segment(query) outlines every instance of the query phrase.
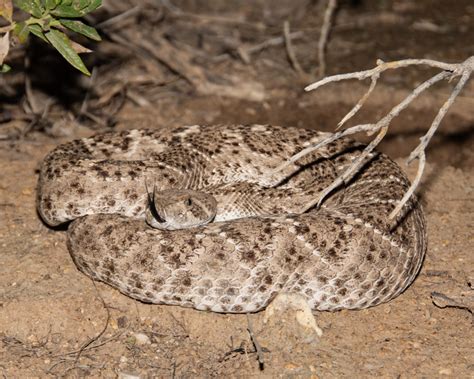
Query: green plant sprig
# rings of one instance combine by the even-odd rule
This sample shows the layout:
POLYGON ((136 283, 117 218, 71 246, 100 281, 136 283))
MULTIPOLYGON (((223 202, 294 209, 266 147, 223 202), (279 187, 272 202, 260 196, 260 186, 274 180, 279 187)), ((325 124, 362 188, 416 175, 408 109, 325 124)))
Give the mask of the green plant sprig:
MULTIPOLYGON (((17 37, 20 43, 24 43, 31 33, 45 42, 52 45, 71 65, 86 75, 91 75, 78 53, 90 50, 70 40, 64 31, 67 29, 99 42, 101 39, 96 29, 77 19, 86 15, 101 6, 102 0, 12 0, 0 0, 0 15, 10 24, 0 28, 0 32, 8 36, 10 32, 17 37), (27 19, 20 22, 13 21, 13 4, 31 16, 27 19)), ((0 40, 0 72, 6 72, 11 68, 2 62, 8 52, 8 45, 3 44, 3 48, 0 40)))

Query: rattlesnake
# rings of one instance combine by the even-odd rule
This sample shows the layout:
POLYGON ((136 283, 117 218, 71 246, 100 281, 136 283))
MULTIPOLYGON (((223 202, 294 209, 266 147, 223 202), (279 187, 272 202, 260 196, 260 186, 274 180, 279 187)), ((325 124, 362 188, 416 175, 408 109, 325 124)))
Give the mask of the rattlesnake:
POLYGON ((92 278, 109 284, 128 296, 145 302, 177 305, 218 312, 242 313, 261 310, 280 292, 296 292, 303 295, 313 310, 360 309, 386 302, 401 293, 414 279, 420 268, 426 249, 426 234, 423 213, 415 198, 408 202, 396 228, 391 231, 387 217, 410 185, 398 165, 382 154, 374 154, 368 164, 348 183, 332 193, 319 208, 300 214, 301 210, 349 166, 364 147, 347 138, 335 141, 275 174, 269 175, 273 169, 307 146, 321 140, 328 134, 299 128, 262 125, 233 125, 199 126, 195 125, 167 130, 137 130, 110 132, 60 145, 45 158, 39 177, 37 199, 39 215, 51 226, 73 220, 68 229, 68 248, 77 268, 92 278), (217 214, 209 224, 178 230, 156 230, 147 225, 144 220, 151 189, 160 196, 163 190, 192 189, 213 196, 217 203, 217 214))

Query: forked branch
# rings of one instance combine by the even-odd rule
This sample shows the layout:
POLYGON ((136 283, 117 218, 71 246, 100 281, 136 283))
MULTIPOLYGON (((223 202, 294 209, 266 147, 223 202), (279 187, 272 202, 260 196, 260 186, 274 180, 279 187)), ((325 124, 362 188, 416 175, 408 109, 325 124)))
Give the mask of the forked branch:
POLYGON ((425 150, 445 115, 457 96, 468 81, 474 69, 474 55, 461 63, 452 64, 426 59, 411 59, 389 62, 377 61, 377 66, 373 69, 351 73, 329 76, 306 87, 306 91, 314 90, 328 83, 351 79, 371 79, 370 87, 357 103, 342 119, 338 124, 337 130, 342 126, 359 111, 374 89, 380 76, 385 71, 415 65, 424 65, 444 70, 417 86, 404 100, 397 105, 385 116, 375 123, 358 125, 336 132, 317 144, 307 147, 276 168, 270 175, 280 171, 310 153, 342 137, 360 132, 366 132, 368 136, 378 132, 374 139, 348 169, 329 186, 320 193, 318 198, 307 205, 306 210, 315 205, 319 206, 328 194, 343 183, 347 183, 363 166, 367 159, 371 157, 371 153, 384 137, 393 118, 397 116, 403 110, 419 95, 437 82, 446 79, 450 80, 461 77, 449 97, 440 109, 427 133, 420 139, 420 143, 412 152, 407 160, 407 164, 417 158, 419 162, 417 176, 403 197, 388 217, 394 219, 413 194, 421 179, 425 164, 425 150))

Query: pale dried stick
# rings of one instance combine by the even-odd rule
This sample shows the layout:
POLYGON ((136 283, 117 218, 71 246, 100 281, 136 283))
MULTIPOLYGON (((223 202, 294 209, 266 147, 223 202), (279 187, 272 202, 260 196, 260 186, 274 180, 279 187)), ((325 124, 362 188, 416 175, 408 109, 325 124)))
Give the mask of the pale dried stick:
MULTIPOLYGON (((380 132, 374 140, 365 148, 361 154, 344 173, 319 194, 318 198, 306 205, 304 211, 308 210, 316 204, 319 207, 327 195, 342 184, 347 182, 362 168, 370 154, 381 141, 387 132, 390 122, 420 94, 434 84, 446 78, 451 75, 449 72, 443 71, 423 83, 417 87, 401 102, 396 106, 384 117, 375 124, 364 124, 349 128, 345 130, 346 134, 353 134, 352 131, 359 131, 361 125, 366 129, 368 134, 373 133, 380 129, 380 132)), ((413 183, 416 188, 421 178, 421 174, 424 169, 424 160, 420 162, 419 167, 421 171, 413 183)), ((408 196, 405 201, 398 204, 400 211, 410 196, 408 196)), ((390 218, 395 217, 398 212, 392 213, 390 218)))
POLYGON ((419 164, 417 174, 415 179, 407 191, 394 210, 390 214, 389 218, 393 219, 401 210, 404 205, 414 193, 421 179, 425 164, 425 152, 426 148, 448 110, 458 95, 469 79, 472 71, 465 71, 458 82, 450 96, 440 109, 427 133, 420 139, 420 143, 411 153, 407 160, 407 164, 411 163, 414 159, 419 159, 419 164))
POLYGON ((425 149, 447 111, 469 79, 474 69, 474 55, 460 64, 450 64, 427 59, 412 59, 390 62, 377 61, 378 66, 373 69, 359 72, 330 76, 310 85, 305 90, 310 91, 330 82, 356 78, 360 80, 371 77, 372 82, 370 88, 358 102, 338 124, 341 125, 354 116, 364 103, 374 88, 381 72, 391 69, 413 65, 427 65, 445 70, 429 79, 417 87, 400 103, 391 110, 389 114, 374 124, 366 124, 358 125, 332 135, 315 145, 307 147, 271 172, 270 176, 319 148, 344 136, 364 131, 370 134, 380 130, 379 134, 347 170, 326 189, 320 195, 312 204, 321 204, 327 194, 339 185, 351 179, 362 167, 370 153, 385 135, 382 128, 387 129, 391 121, 421 93, 436 83, 444 79, 452 79, 461 76, 451 95, 439 111, 428 132, 421 139, 421 144, 409 155, 408 164, 417 157, 419 161, 418 173, 412 185, 389 217, 393 219, 400 211, 412 195, 420 181, 425 165, 425 149))
POLYGON ((389 69, 395 69, 415 65, 425 65, 451 72, 455 76, 459 76, 461 73, 457 71, 460 67, 469 66, 469 61, 474 56, 459 64, 451 64, 428 59, 408 59, 396 61, 386 62, 379 59, 375 68, 368 70, 330 76, 313 83, 305 87, 305 91, 309 91, 314 90, 328 83, 333 82, 350 79, 355 79, 362 80, 373 76, 389 69))
MULTIPOLYGON (((305 35, 302 31, 297 31, 291 33, 287 36, 274 37, 256 45, 248 47, 241 46, 237 48, 237 51, 244 63, 250 63, 251 59, 251 55, 259 52, 270 47, 277 46, 283 44, 288 41, 299 39, 305 35)), ((217 61, 221 60, 229 56, 229 53, 225 53, 215 57, 214 60, 217 61)))
POLYGON ((288 58, 294 70, 298 72, 298 73, 302 73, 304 72, 299 63, 296 57, 291 40, 290 35, 290 31, 289 22, 285 20, 283 28, 284 33, 285 45, 288 58))
POLYGON ((425 150, 421 150, 417 156, 418 162, 418 167, 415 179, 414 179, 409 188, 397 205, 389 215, 389 219, 392 220, 390 227, 392 229, 395 227, 398 221, 395 219, 396 217, 411 197, 419 184, 421 180, 423 172, 425 167, 426 159, 425 150))
POLYGON ((358 102, 344 117, 338 124, 336 130, 343 126, 345 122, 351 118, 358 112, 370 95, 374 89, 376 85, 377 81, 381 74, 377 73, 371 77, 371 84, 368 90, 362 97, 358 102))
MULTIPOLYGON (((283 44, 285 41, 285 37, 279 36, 281 37, 274 37, 264 41, 264 42, 258 44, 247 48, 245 49, 246 53, 251 54, 255 54, 253 53, 259 52, 269 47, 276 46, 283 44)), ((302 31, 297 31, 289 34, 288 39, 290 40, 294 40, 299 39, 305 35, 302 31)))
POLYGON ((326 59, 325 55, 327 42, 328 40, 331 23, 333 14, 337 6, 337 0, 329 0, 325 12, 324 19, 318 44, 318 53, 319 67, 318 69, 319 77, 324 77, 326 70, 326 59))
POLYGON ((133 17, 138 14, 142 11, 142 7, 141 5, 137 5, 117 15, 107 19, 106 20, 95 25, 96 28, 104 29, 108 29, 109 31, 115 27, 119 27, 121 22, 128 18, 133 17))
POLYGON ((267 174, 265 182, 269 187, 273 187, 279 184, 286 179, 285 177, 274 180, 272 178, 275 174, 283 170, 288 166, 297 162, 298 160, 314 151, 315 151, 342 137, 364 131, 369 132, 373 129, 373 124, 365 124, 363 125, 359 125, 349 129, 330 134, 330 135, 321 141, 314 145, 311 145, 294 155, 271 171, 267 174))
POLYGON ((304 212, 310 209, 316 204, 318 208, 329 193, 330 194, 334 189, 338 187, 342 184, 350 180, 373 155, 371 153, 384 137, 388 129, 388 125, 381 127, 379 133, 373 141, 369 144, 346 171, 321 192, 317 198, 309 203, 305 205, 304 212))
MULTIPOLYGON (((276 173, 281 171, 291 164, 293 164, 303 157, 340 138, 360 132, 365 132, 370 135, 376 132, 382 128, 389 125, 393 118, 397 116, 408 104, 422 92, 434 84, 450 75, 448 72, 442 72, 419 85, 415 90, 396 106, 385 116, 376 123, 368 124, 360 124, 332 134, 315 145, 309 146, 293 156, 289 159, 270 172, 268 176, 272 176, 276 173)), ((370 151, 366 149, 372 145, 370 143, 364 151, 365 157, 378 145, 374 145, 370 151)), ((355 165, 359 160, 354 161, 354 167, 355 165)), ((352 170, 353 166, 351 166, 348 170, 352 170)))

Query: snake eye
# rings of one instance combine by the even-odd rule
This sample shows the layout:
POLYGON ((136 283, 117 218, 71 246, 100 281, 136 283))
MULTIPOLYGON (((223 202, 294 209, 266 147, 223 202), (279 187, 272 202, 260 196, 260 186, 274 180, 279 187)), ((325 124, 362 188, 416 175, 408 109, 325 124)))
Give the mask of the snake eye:
POLYGON ((187 198, 184 202, 185 205, 189 207, 190 206, 192 205, 192 200, 189 196, 189 198, 187 198))

